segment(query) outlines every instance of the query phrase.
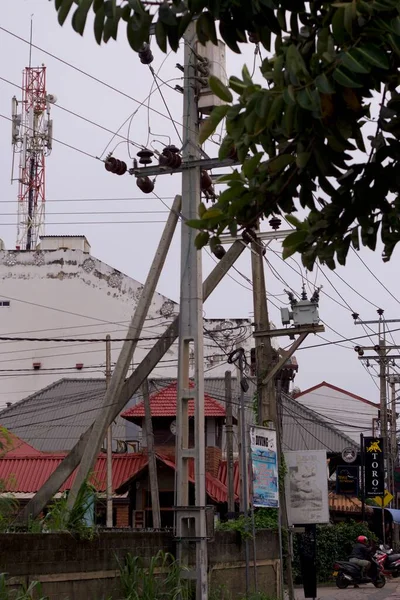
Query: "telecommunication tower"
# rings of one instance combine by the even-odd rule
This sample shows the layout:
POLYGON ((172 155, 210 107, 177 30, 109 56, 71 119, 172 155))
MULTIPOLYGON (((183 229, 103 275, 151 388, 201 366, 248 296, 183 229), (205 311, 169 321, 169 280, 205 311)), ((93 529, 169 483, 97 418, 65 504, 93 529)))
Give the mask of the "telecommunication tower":
POLYGON ((50 105, 56 102, 56 96, 46 93, 46 68, 43 64, 41 67, 26 67, 23 72, 22 97, 20 101, 14 96, 12 100, 12 130, 13 158, 12 181, 18 180, 19 184, 18 197, 18 215, 16 248, 24 250, 30 250, 35 249, 40 237, 44 232, 45 212, 45 157, 51 153, 53 123, 50 117, 50 105), (14 178, 14 159, 16 152, 20 155, 18 176, 14 178))

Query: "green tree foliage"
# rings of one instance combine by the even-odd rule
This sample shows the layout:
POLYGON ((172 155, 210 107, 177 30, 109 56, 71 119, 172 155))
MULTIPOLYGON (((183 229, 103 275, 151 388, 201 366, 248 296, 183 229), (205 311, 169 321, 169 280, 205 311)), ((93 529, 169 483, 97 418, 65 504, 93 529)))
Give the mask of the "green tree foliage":
POLYGON ((232 76, 227 87, 212 79, 212 90, 228 104, 217 108, 203 124, 201 134, 204 142, 225 117, 227 134, 220 147, 220 159, 237 156, 242 167, 223 179, 228 186, 212 207, 202 205, 198 220, 189 224, 200 230, 196 245, 217 244, 219 235, 228 229, 234 235, 273 215, 285 215, 296 230, 284 242, 284 256, 300 251, 305 266, 311 270, 317 258, 331 268, 345 263, 350 246, 357 250, 363 245, 375 250, 379 236, 384 246, 383 260, 389 260, 400 237, 399 197, 400 121, 399 66, 400 62, 400 4, 398 0, 312 0, 306 3, 301 0, 172 0, 162 2, 130 0, 55 0, 59 22, 63 24, 73 6, 72 26, 79 34, 83 33, 90 8, 95 11, 94 32, 98 43, 116 39, 120 23, 125 21, 128 41, 135 52, 149 39, 150 26, 154 24, 157 43, 162 50, 176 49, 191 19, 196 18, 197 35, 201 43, 217 40, 216 22, 221 36, 232 51, 240 53, 239 43, 246 43, 249 34, 269 52, 261 67, 265 85, 255 84, 245 66, 240 77, 232 76), (365 126, 370 119, 370 106, 374 97, 379 97, 379 112, 366 148, 365 126), (300 219, 293 215, 302 206, 306 218, 300 219))
MULTIPOLYGON (((360 535, 365 535, 371 540, 376 540, 375 535, 363 524, 352 521, 347 523, 343 522, 335 525, 329 525, 317 526, 316 547, 316 564, 318 581, 322 583, 332 581, 333 564, 335 560, 343 561, 347 560, 356 539, 360 535)), ((300 571, 300 565, 297 536, 294 537, 294 572, 297 582, 301 582, 300 571)))

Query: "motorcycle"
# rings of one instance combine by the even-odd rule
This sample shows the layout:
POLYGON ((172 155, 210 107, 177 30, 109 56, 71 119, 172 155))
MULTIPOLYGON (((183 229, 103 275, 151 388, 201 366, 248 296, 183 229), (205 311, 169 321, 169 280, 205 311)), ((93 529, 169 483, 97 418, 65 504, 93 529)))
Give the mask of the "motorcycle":
POLYGON ((383 574, 386 576, 390 576, 396 578, 400 576, 400 554, 394 554, 392 549, 387 546, 380 545, 375 554, 375 558, 379 565, 381 566, 383 574))
POLYGON ((361 568, 355 564, 347 561, 338 561, 334 563, 333 577, 335 578, 336 586, 340 589, 345 589, 350 585, 357 585, 371 583, 377 588, 383 588, 387 582, 384 574, 382 565, 374 558, 371 561, 372 564, 369 573, 370 577, 362 577, 361 568))

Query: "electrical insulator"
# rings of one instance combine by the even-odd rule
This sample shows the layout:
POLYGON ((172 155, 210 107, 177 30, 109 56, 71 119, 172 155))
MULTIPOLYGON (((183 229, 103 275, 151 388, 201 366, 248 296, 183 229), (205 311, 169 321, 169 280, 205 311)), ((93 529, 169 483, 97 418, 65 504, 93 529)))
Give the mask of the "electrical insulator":
POLYGON ((269 223, 272 229, 276 231, 280 227, 282 220, 277 217, 272 217, 269 221, 269 223))
POLYGON ((138 52, 140 60, 142 64, 148 65, 152 63, 154 59, 150 46, 148 43, 144 43, 142 47, 138 52))
POLYGON ((258 33, 253 31, 248 31, 248 38, 250 43, 258 44, 260 41, 260 37, 258 33))
POLYGON ((179 150, 176 146, 172 145, 168 145, 163 149, 162 153, 159 158, 159 165, 175 169, 180 167, 182 163, 182 159, 179 154, 179 150))
POLYGON ((155 154, 150 150, 145 148, 136 153, 139 158, 139 163, 145 166, 151 164, 152 162, 152 158, 155 154))
POLYGON ((154 189, 154 183, 150 178, 146 176, 147 177, 140 177, 136 179, 136 183, 139 188, 142 192, 147 194, 151 193, 154 189))
POLYGON ((105 164, 105 169, 110 172, 114 174, 120 175, 124 175, 125 174, 127 170, 127 166, 125 162, 117 159, 111 156, 106 159, 105 164))
POLYGON ((220 244, 219 244, 217 245, 216 245, 213 251, 213 254, 217 257, 215 258, 221 259, 225 256, 226 252, 225 248, 220 244))

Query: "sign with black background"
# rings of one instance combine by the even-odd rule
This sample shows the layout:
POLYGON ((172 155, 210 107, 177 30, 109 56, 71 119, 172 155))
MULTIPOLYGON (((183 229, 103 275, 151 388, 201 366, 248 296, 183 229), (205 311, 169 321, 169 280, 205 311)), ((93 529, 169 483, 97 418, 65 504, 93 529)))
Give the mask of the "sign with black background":
POLYGON ((336 493, 344 495, 358 496, 359 480, 359 466, 342 465, 344 466, 338 466, 336 472, 336 493))
POLYGON ((383 438, 364 437, 364 455, 365 477, 365 497, 368 498, 379 496, 384 496, 385 491, 384 470, 383 438))

